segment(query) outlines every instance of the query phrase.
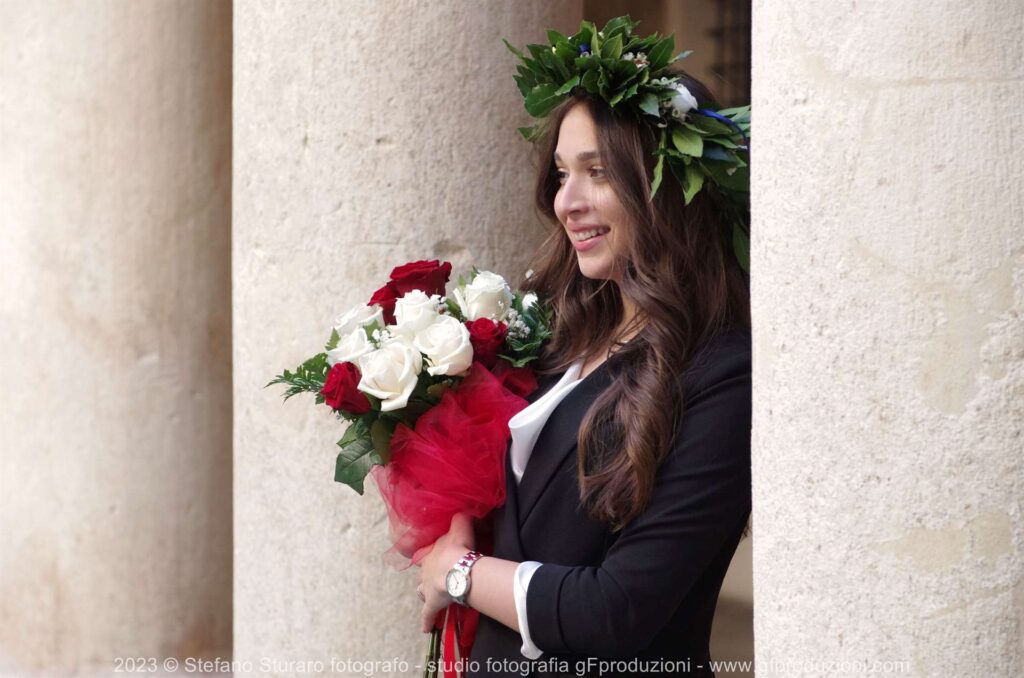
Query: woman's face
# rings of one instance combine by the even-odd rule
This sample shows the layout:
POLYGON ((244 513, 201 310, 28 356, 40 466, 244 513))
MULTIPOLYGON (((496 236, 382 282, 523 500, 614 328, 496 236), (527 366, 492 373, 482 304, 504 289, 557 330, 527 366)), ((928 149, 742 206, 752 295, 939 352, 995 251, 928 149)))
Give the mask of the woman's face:
POLYGON ((621 275, 613 270, 614 255, 624 253, 626 242, 628 215, 607 179, 602 158, 598 155, 597 128, 586 106, 577 104, 565 116, 560 127, 554 159, 560 185, 554 200, 554 211, 576 251, 578 263, 582 274, 591 279, 610 279, 620 282, 621 275))

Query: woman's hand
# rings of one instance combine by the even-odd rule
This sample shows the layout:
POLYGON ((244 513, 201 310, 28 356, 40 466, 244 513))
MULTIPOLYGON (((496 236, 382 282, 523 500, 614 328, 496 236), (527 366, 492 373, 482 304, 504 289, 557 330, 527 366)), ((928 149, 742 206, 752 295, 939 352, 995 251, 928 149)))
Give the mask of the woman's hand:
POLYGON ((417 590, 424 605, 422 612, 422 631, 427 634, 434 627, 437 614, 453 601, 446 591, 445 579, 448 572, 467 552, 474 549, 475 540, 473 530, 472 518, 468 514, 457 513, 453 517, 448 533, 439 538, 417 563, 420 567, 417 590))

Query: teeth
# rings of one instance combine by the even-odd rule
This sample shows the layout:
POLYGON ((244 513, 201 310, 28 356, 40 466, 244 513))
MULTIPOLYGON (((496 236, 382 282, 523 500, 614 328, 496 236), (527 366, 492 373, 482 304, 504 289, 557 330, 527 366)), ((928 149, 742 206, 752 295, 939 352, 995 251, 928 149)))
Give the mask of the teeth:
POLYGON ((598 235, 602 235, 606 233, 610 230, 608 227, 579 232, 572 233, 572 238, 576 241, 582 241, 587 240, 598 235))

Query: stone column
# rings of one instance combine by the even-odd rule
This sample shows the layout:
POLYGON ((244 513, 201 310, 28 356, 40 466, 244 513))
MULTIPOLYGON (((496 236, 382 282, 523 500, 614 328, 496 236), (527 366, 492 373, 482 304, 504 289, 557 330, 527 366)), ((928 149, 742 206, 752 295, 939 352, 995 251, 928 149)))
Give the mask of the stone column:
MULTIPOLYGON (((799 0, 786 3, 754 2, 753 299, 755 329, 754 518, 755 634, 759 676, 796 676, 788 662, 849 662, 835 667, 860 676, 870 671, 919 676, 1015 676, 1024 674, 1024 468, 1024 227, 1022 111, 1024 107, 1024 6, 1013 0, 834 4, 799 0)), ((807 675, 827 675, 809 665, 807 675)))
POLYGON ((0 308, 0 372, 4 380, 0 425, 0 672, 27 675, 114 674, 117 657, 183 656, 230 650, 231 612, 230 170, 231 2, 134 2, 127 0, 4 2, 0 2, 0 308))
POLYGON ((512 77, 516 61, 501 43, 501 36, 519 44, 543 39, 545 27, 574 30, 581 20, 580 2, 428 3, 353 1, 343 3, 246 1, 235 6, 234 310, 235 314, 235 659, 241 674, 262 672, 261 661, 284 676, 310 668, 296 662, 324 662, 324 673, 332 673, 331 661, 421 661, 425 637, 420 633, 414 569, 399 573, 385 567, 380 559, 388 545, 384 511, 371 481, 364 497, 332 480, 340 426, 325 408, 314 408, 310 397, 281 402, 281 388, 262 389, 274 375, 322 349, 331 321, 346 308, 366 301, 395 265, 415 259, 448 259, 459 272, 475 264, 520 276, 540 233, 532 207, 529 147, 514 130, 528 121, 512 77))

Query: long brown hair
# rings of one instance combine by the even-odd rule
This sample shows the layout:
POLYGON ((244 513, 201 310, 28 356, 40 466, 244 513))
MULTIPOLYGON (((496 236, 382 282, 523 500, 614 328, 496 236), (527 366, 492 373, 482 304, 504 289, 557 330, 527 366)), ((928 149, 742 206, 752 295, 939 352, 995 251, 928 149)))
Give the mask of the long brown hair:
MULTIPOLYGON (((587 411, 578 434, 578 478, 581 502, 592 517, 618 531, 645 508, 652 492, 658 467, 673 442, 683 399, 681 375, 701 346, 730 327, 750 327, 748 282, 729 246, 728 229, 711 188, 704 189, 686 206, 679 183, 667 172, 652 202, 650 194, 658 137, 657 129, 627 112, 619 113, 580 89, 550 113, 535 148, 537 153, 536 207, 554 227, 534 261, 535 274, 520 285, 551 301, 554 312, 553 335, 537 367, 541 375, 561 372, 578 359, 589 359, 606 350, 612 382, 587 411), (553 159, 561 123, 568 111, 578 105, 586 106, 596 125, 599 150, 609 183, 631 218, 625 255, 613 264, 621 274, 621 283, 586 278, 580 271, 575 252, 553 210, 559 183, 553 159), (622 294, 632 301, 638 313, 629 327, 623 327, 622 294)), ((702 106, 714 103, 710 92, 694 78, 682 73, 683 82, 702 106)))

